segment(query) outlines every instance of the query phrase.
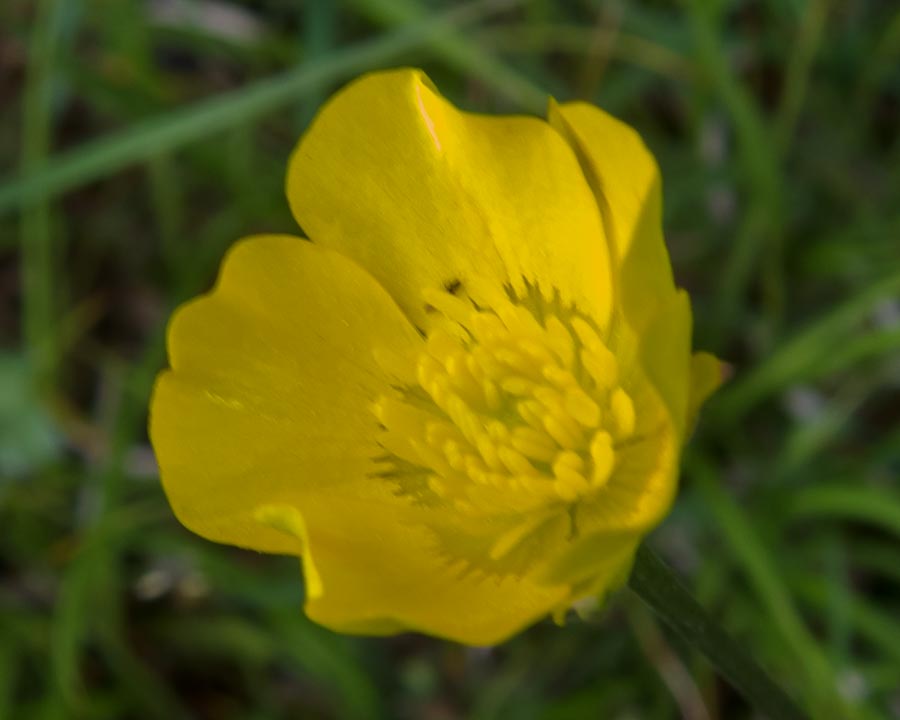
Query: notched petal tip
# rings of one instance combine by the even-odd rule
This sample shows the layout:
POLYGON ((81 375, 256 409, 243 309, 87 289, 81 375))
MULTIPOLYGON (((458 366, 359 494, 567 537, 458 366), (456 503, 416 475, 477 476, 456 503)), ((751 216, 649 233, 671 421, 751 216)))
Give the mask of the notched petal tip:
POLYGON ((206 292, 183 303, 176 308, 169 320, 166 331, 166 345, 170 369, 174 371, 180 370, 187 354, 185 350, 194 346, 196 340, 193 327, 199 318, 204 318, 214 303, 225 295, 237 301, 236 307, 247 300, 249 294, 258 290, 253 283, 246 282, 242 277, 246 267, 256 265, 261 255, 270 258, 271 265, 275 267, 294 252, 285 252, 295 243, 309 244, 300 236, 285 235, 258 235, 246 236, 233 243, 222 259, 216 279, 212 287, 206 292))

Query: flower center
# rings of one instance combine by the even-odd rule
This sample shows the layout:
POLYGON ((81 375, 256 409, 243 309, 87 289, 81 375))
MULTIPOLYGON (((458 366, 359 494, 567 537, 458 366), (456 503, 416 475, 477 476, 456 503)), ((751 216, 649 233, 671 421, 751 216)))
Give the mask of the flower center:
POLYGON ((502 299, 487 310, 448 292, 427 292, 426 300, 439 316, 415 365, 417 383, 400 387, 396 395, 379 397, 373 409, 383 428, 381 443, 391 456, 394 478, 418 477, 418 495, 450 504, 467 515, 513 515, 525 511, 573 503, 605 487, 616 469, 616 447, 635 432, 634 402, 619 383, 617 361, 588 317, 537 297, 524 302, 502 299))

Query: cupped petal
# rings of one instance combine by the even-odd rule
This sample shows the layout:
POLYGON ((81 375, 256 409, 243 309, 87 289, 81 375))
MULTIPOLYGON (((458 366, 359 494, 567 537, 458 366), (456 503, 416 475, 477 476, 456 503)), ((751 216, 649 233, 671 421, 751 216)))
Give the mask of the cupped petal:
POLYGON ((462 288, 474 297, 506 285, 524 294, 526 281, 551 298, 555 293, 589 313, 601 327, 606 327, 612 306, 610 258, 596 203, 572 149, 545 121, 526 117, 491 117, 461 112, 444 99, 421 72, 405 69, 367 75, 343 89, 327 103, 295 149, 288 171, 287 193, 295 217, 311 239, 350 256, 375 276, 416 324, 428 327, 423 288, 462 288))
POLYGON ((422 340, 393 301, 371 276, 346 258, 293 236, 263 236, 241 241, 229 252, 214 291, 179 308, 169 325, 168 346, 171 370, 162 374, 156 384, 150 409, 150 433, 160 467, 162 483, 176 514, 185 526, 210 539, 265 551, 290 553, 303 551, 295 539, 259 523, 253 514, 263 504, 300 502, 310 493, 357 481, 372 472, 373 458, 383 452, 377 445, 378 422, 368 407, 391 382, 374 357, 383 346, 397 352, 415 353, 422 340))
POLYGON ((548 114, 550 123, 572 146, 596 198, 613 258, 618 301, 625 316, 639 331, 653 315, 659 302, 669 302, 676 291, 670 262, 662 232, 662 202, 660 174, 655 160, 636 131, 597 107, 581 102, 558 104, 551 101, 548 114))

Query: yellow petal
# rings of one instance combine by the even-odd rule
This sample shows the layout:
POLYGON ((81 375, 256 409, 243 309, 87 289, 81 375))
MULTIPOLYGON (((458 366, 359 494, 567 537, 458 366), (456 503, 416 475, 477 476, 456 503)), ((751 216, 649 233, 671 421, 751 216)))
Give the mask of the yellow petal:
POLYGON ((551 102, 549 109, 549 121, 574 148, 594 193, 603 217, 605 230, 615 259, 618 300, 626 317, 636 329, 641 329, 652 316, 658 303, 670 301, 675 289, 669 257, 663 238, 661 220, 661 183, 657 164, 637 133, 633 129, 596 107, 582 102, 559 104, 551 102))
POLYGON ((214 291, 180 308, 171 321, 167 340, 172 370, 159 376, 150 410, 150 433, 160 467, 162 482, 176 515, 188 528, 210 539, 271 552, 301 553, 303 543, 258 521, 253 514, 260 505, 298 505, 310 492, 358 481, 372 471, 372 459, 383 452, 375 442, 379 424, 368 407, 390 382, 374 358, 379 348, 386 345, 396 352, 414 353, 422 341, 392 299, 367 273, 345 258, 295 237, 271 236, 246 239, 229 252, 214 291))
MULTIPOLYGON (((550 583, 569 583, 575 588, 589 588, 588 592, 576 593, 582 597, 588 595, 603 595, 609 591, 617 589, 627 578, 627 571, 630 567, 636 549, 644 534, 626 531, 615 532, 601 531, 580 537, 570 545, 567 551, 545 570, 541 580, 550 583)), ((569 602, 579 599, 578 597, 568 597, 569 602)))
POLYGON ((666 302, 661 304, 647 323, 640 341, 640 358, 644 368, 669 410, 679 438, 684 438, 687 425, 688 400, 691 390, 691 353, 692 319, 689 297, 685 291, 679 290, 666 302))
POLYGON ((343 89, 328 102, 294 151, 288 172, 287 191, 293 213, 311 239, 352 257, 377 278, 416 324, 428 326, 422 289, 461 286, 474 297, 509 285, 521 291, 526 280, 550 297, 557 290, 564 300, 576 303, 605 328, 612 302, 610 261, 596 202, 571 148, 545 121, 524 117, 490 117, 461 112, 439 95, 421 71, 397 70, 367 75, 343 89))
POLYGON ((568 587, 556 584, 541 585, 511 576, 500 578, 470 571, 438 552, 433 535, 408 509, 398 504, 377 504, 345 496, 338 505, 319 505, 305 514, 311 553, 321 580, 321 595, 307 597, 305 609, 310 618, 337 631, 364 634, 392 634, 403 631, 417 631, 472 645, 495 645, 549 613, 568 593, 568 587))

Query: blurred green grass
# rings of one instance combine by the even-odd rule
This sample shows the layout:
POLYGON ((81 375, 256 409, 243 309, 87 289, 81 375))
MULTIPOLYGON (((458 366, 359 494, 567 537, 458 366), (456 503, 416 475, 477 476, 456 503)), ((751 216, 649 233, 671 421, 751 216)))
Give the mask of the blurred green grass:
POLYGON ((673 718, 743 718, 753 713, 627 591, 591 624, 539 625, 499 649, 477 651, 415 636, 379 641, 336 636, 304 619, 297 562, 213 546, 178 526, 161 495, 144 429, 147 394, 162 362, 165 317, 177 303, 210 285, 223 250, 244 233, 295 230, 282 194, 284 166, 292 144, 328 93, 364 70, 403 64, 423 66, 443 91, 462 107, 492 112, 542 112, 546 94, 593 101, 638 127, 661 163, 666 195, 666 232, 677 276, 695 300, 696 344, 729 360, 735 377, 707 408, 687 456, 677 509, 653 537, 657 549, 683 572, 701 600, 816 717, 900 718, 900 111, 900 9, 877 0, 707 1, 668 2, 347 0, 343 2, 235 1, 5 0, 0 12, 0 718, 673 718))

